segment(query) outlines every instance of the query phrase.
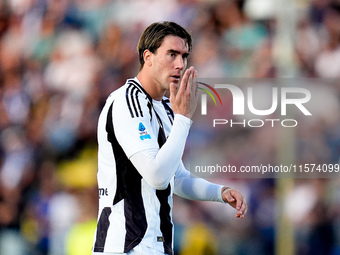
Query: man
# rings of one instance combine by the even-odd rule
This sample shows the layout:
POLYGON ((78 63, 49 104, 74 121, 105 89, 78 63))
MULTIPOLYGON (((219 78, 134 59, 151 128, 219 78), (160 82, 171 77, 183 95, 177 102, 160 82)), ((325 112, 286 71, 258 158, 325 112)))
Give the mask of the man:
POLYGON ((151 24, 142 34, 138 44, 138 49, 140 64, 140 70, 137 77, 128 80, 124 86, 115 91, 109 96, 100 116, 98 126, 98 141, 99 145, 98 160, 99 214, 93 249, 93 254, 147 254, 173 254, 172 247, 173 236, 172 211, 172 193, 188 199, 227 202, 237 209, 236 217, 243 218, 247 210, 246 201, 242 194, 236 190, 211 183, 199 178, 190 178, 190 174, 185 168, 182 162, 182 157, 191 122, 190 118, 194 113, 198 100, 196 79, 198 75, 192 66, 186 70, 187 61, 191 48, 191 37, 185 29, 173 22, 161 22, 151 24), (163 96, 170 89, 170 104, 163 96))

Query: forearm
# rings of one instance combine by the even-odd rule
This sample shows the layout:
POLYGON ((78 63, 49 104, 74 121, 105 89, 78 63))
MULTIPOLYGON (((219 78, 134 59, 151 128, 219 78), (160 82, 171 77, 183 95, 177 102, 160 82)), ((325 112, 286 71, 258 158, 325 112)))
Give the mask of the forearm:
POLYGON ((223 186, 209 182, 204 179, 196 177, 190 175, 189 171, 186 170, 183 165, 182 165, 176 173, 175 180, 175 188, 174 192, 175 194, 187 199, 202 201, 213 201, 224 202, 222 198, 222 192, 223 186))
POLYGON ((176 114, 175 117, 172 129, 168 138, 164 145, 159 149, 155 148, 141 151, 134 154, 130 157, 131 161, 142 176, 146 180, 148 184, 156 189, 165 189, 168 185, 171 179, 175 174, 176 171, 179 166, 184 150, 191 123, 191 120, 181 115, 176 114))

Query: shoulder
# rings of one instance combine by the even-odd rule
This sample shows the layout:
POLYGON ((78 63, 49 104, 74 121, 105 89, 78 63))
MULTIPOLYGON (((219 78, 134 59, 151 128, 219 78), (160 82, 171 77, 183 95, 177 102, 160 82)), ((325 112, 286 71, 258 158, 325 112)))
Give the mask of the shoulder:
POLYGON ((113 92, 109 97, 112 97, 110 101, 114 103, 115 112, 127 113, 133 118, 138 117, 142 117, 146 115, 149 115, 150 111, 149 110, 148 101, 147 97, 139 86, 138 82, 134 79, 128 79, 124 85, 118 89, 113 92))
POLYGON ((119 102, 125 104, 131 104, 136 100, 140 101, 144 99, 145 101, 145 96, 141 90, 136 86, 136 82, 132 79, 128 79, 124 85, 114 91, 109 95, 108 99, 111 99, 111 101, 119 102))

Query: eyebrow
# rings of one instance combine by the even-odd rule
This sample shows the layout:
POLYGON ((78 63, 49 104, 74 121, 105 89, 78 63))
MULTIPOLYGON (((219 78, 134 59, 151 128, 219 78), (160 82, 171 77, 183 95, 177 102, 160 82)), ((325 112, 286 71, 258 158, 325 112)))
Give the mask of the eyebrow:
POLYGON ((167 51, 170 53, 179 54, 183 56, 185 58, 186 58, 190 55, 189 54, 188 52, 181 54, 182 53, 176 50, 170 49, 167 51))

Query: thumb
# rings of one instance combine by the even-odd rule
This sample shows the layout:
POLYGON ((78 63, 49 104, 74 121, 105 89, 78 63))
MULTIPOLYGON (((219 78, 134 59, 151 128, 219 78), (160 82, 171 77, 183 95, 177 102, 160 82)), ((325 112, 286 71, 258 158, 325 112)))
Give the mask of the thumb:
POLYGON ((231 192, 227 192, 226 197, 227 202, 231 203, 235 201, 235 198, 229 193, 231 192))
POLYGON ((227 189, 223 191, 223 200, 226 202, 231 203, 235 201, 235 199, 232 195, 231 193, 231 189, 227 189))
POLYGON ((176 94, 177 87, 175 83, 170 83, 170 102, 174 101, 176 94))

